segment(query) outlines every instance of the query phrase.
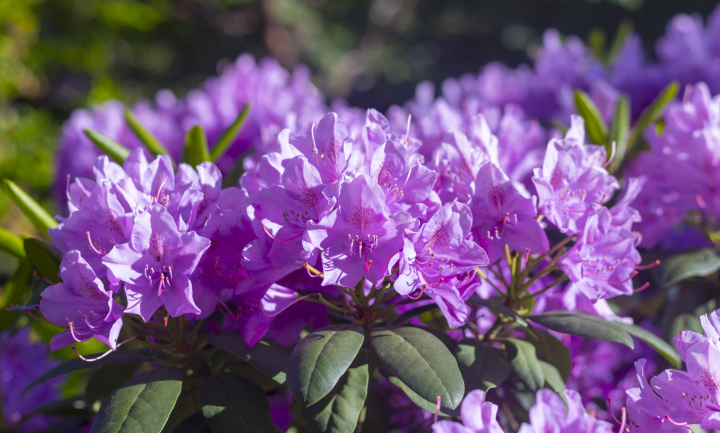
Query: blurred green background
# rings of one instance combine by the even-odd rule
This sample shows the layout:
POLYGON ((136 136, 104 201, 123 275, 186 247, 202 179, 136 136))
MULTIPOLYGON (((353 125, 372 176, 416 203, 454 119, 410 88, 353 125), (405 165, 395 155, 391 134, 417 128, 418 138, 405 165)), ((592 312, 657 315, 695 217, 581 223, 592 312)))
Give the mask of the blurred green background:
MULTIPOLYGON (((445 78, 476 70, 486 63, 497 60, 513 65, 528 61, 540 41, 543 30, 550 27, 585 38, 595 29, 603 29, 611 38, 622 20, 630 20, 650 51, 670 18, 680 12, 694 12, 707 16, 716 3, 708 0, 479 0, 472 1, 394 0, 172 0, 0 0, 0 177, 11 178, 55 212, 48 188, 54 173, 53 153, 60 126, 74 109, 101 103, 112 98, 132 103, 167 87, 181 96, 217 71, 218 65, 234 59, 245 51, 260 57, 273 54, 286 68, 304 62, 312 68, 315 83, 329 98, 346 97, 352 105, 382 109, 411 98, 417 82, 428 79, 438 83, 445 78)), ((0 193, 0 226, 20 235, 33 234, 33 230, 18 211, 0 193)), ((0 255, 0 286, 11 275, 16 263, 5 255, 0 255)))

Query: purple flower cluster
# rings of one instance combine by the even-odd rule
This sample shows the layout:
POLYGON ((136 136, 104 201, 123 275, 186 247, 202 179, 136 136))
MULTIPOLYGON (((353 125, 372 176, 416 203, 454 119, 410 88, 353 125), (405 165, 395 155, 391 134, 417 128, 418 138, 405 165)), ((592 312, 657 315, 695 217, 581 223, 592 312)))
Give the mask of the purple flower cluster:
POLYGON ((627 405, 631 423, 631 431, 638 432, 690 432, 689 424, 698 424, 704 429, 720 429, 720 371, 718 365, 720 354, 720 311, 716 311, 708 315, 701 316, 701 323, 704 330, 704 335, 689 331, 682 332, 680 336, 674 338, 674 342, 686 366, 685 370, 667 370, 652 378, 649 384, 646 376, 647 360, 642 358, 635 363, 640 387, 627 390, 627 405))

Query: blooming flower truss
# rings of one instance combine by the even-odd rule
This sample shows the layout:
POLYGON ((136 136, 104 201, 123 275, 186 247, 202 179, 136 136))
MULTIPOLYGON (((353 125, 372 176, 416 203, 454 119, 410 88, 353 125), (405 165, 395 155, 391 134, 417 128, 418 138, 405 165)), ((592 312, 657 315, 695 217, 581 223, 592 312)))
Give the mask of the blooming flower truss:
MULTIPOLYGON (((31 315, 33 328, 57 354, 75 350, 80 359, 69 360, 27 385, 29 393, 66 371, 103 364, 88 381, 80 416, 93 420, 93 432, 129 419, 141 419, 143 432, 208 428, 214 431, 325 431, 544 432, 595 432, 624 431, 688 431, 689 424, 718 429, 714 357, 720 320, 715 313, 702 320, 705 335, 685 331, 671 344, 664 339, 708 299, 717 298, 719 257, 717 128, 720 105, 712 75, 693 75, 716 64, 717 11, 704 27, 692 17, 677 17, 658 46, 659 63, 646 63, 635 36, 628 37, 616 59, 595 58, 579 39, 548 31, 532 68, 489 65, 478 75, 446 80, 438 99, 429 83, 419 85, 414 99, 385 113, 349 107, 341 102, 327 108, 303 68, 289 74, 270 59, 256 64, 247 55, 182 100, 162 91, 153 104, 142 102, 128 111, 116 103, 74 114, 62 133, 59 186, 67 211, 54 219, 11 181, 2 187, 51 243, 0 233, 0 247, 19 258, 20 266, 3 297, 7 309, 0 324, 18 329, 31 315), (103 343, 110 350, 96 355, 80 354, 91 340, 103 343), (708 79, 688 87, 676 102, 677 82, 708 79), (674 66, 685 55, 696 67, 674 66), (648 382, 646 375, 673 366, 648 382), (113 384, 99 392, 99 383, 113 384)), ((16 409, 23 427, 34 419, 16 409)))

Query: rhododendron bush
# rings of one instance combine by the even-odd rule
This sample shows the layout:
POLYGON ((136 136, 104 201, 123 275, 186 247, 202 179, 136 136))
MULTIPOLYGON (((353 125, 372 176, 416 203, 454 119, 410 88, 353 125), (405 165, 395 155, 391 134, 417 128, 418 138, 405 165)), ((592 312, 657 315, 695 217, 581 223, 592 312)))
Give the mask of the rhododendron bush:
POLYGON ((20 259, 19 271, 2 293, 2 428, 12 431, 43 430, 109 432, 432 431, 438 433, 477 432, 688 432, 692 426, 720 429, 720 316, 714 310, 720 291, 720 96, 720 8, 704 23, 695 17, 677 16, 657 45, 657 60, 647 60, 637 35, 627 36, 617 53, 592 54, 579 39, 548 31, 532 66, 487 65, 478 73, 445 80, 438 96, 430 83, 419 84, 415 98, 382 112, 351 107, 339 100, 328 107, 302 67, 290 73, 269 58, 257 63, 247 54, 182 99, 167 91, 129 108, 115 102, 77 112, 66 122, 60 141, 56 192, 66 211, 53 218, 10 180, 2 188, 47 239, 24 239, 0 231, 0 247, 20 259), (55 351, 72 348, 78 357, 61 363, 47 359, 46 344, 31 338, 29 327, 55 351), (78 395, 61 400, 59 388, 68 372, 78 395))

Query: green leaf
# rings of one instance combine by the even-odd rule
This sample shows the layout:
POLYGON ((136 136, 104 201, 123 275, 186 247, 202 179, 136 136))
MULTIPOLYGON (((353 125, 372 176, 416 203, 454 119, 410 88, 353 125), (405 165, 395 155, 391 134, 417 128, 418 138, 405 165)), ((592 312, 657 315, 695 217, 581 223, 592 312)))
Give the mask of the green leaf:
POLYGON ((250 104, 246 104, 242 109, 233 123, 226 129, 218 140, 213 146, 210 156, 210 160, 214 162, 218 161, 225 153, 230 146, 238 136, 248 117, 250 112, 251 106, 250 104))
POLYGON ((502 304, 485 299, 480 298, 479 296, 474 295, 469 299, 468 299, 467 303, 475 305, 482 306, 486 307, 496 312, 512 318, 518 323, 524 327, 527 327, 528 325, 527 321, 514 310, 502 304))
POLYGON ((411 319, 433 310, 440 307, 436 304, 428 304, 406 311, 399 315, 390 322, 390 325, 400 325, 410 320, 411 319))
POLYGON ((532 391, 536 391, 544 386, 545 381, 545 377, 539 360, 537 359, 535 347, 530 343, 526 341, 513 338, 507 340, 507 349, 511 367, 521 381, 532 391))
MULTIPOLYGON (((88 362, 78 358, 67 360, 46 372, 29 384, 23 392, 23 394, 36 386, 56 377, 66 374, 72 371, 107 365, 135 362, 150 361, 155 359, 145 351, 116 351, 96 361, 88 362)), ((93 357, 100 354, 88 356, 93 357)))
MULTIPOLYGON (((428 412, 433 413, 437 410, 436 402, 430 402, 420 396, 394 375, 387 378, 391 384, 400 388, 415 405, 428 412)), ((439 412, 439 416, 450 417, 460 417, 460 409, 449 409, 442 406, 439 412)))
POLYGON ((387 367, 403 382, 412 390, 429 402, 436 403, 436 397, 440 396, 442 405, 453 410, 459 405, 464 395, 464 382, 455 358, 445 345, 439 339, 423 329, 412 327, 402 327, 398 328, 382 328, 371 332, 371 343, 376 353, 387 367))
POLYGON ((146 129, 142 125, 130 110, 125 110, 125 118, 129 127, 137 137, 154 156, 161 155, 169 155, 168 151, 156 137, 146 129))
POLYGON ((0 228, 0 250, 4 251, 8 253, 21 260, 27 259, 23 245, 23 240, 19 237, 4 229, 0 228))
POLYGON ((616 322, 612 322, 596 316, 577 311, 552 311, 536 315, 528 316, 528 319, 545 327, 554 331, 572 335, 616 342, 624 344, 631 348, 635 347, 629 333, 616 322))
POLYGON ((465 390, 481 389, 486 390, 501 385, 507 378, 511 369, 510 365, 506 357, 497 349, 491 346, 487 345, 476 339, 463 339, 458 345, 455 350, 454 354, 465 382, 465 390))
MULTIPOLYGON (((32 280, 33 272, 33 268, 29 261, 25 260, 21 260, 17 269, 11 280, 6 283, 0 295, 0 306, 18 305, 22 303, 25 296, 30 291, 30 287, 32 280)), ((16 311, 8 311, 0 307, 0 330, 7 328, 13 323, 18 314, 16 311)))
POLYGON ((538 359, 548 362, 557 368, 564 382, 568 380, 572 367, 572 362, 569 348, 547 331, 539 329, 535 329, 534 335, 527 339, 535 346, 538 359))
POLYGON ((589 96, 589 95, 581 90, 575 90, 574 95, 575 103, 578 114, 584 119, 585 127, 588 137, 592 143, 602 145, 607 148, 607 144, 608 128, 598 108, 589 96))
POLYGON ((541 369, 545 380, 545 384, 547 385, 554 391, 562 396, 562 392, 565 391, 566 387, 565 381, 556 367, 550 363, 542 360, 538 360, 541 369))
POLYGON ((114 364, 102 366, 96 371, 89 376, 85 388, 85 401, 88 407, 93 408, 94 405, 98 405, 95 410, 99 409, 101 403, 116 389, 132 377, 141 365, 139 362, 130 363, 114 364))
POLYGON ((288 361, 287 380, 288 386, 295 398, 306 406, 313 405, 328 394, 356 357, 364 341, 364 330, 358 326, 341 324, 328 326, 310 333, 297 344, 290 355, 288 361))
POLYGON ((290 353, 289 349, 272 341, 266 340, 261 340, 251 349, 248 348, 246 343, 240 335, 234 334, 224 334, 217 336, 213 336, 208 339, 209 344, 219 347, 240 358, 246 362, 264 373, 281 385, 285 385, 286 381, 286 369, 288 360, 290 353))
POLYGON ((675 368, 679 368, 681 364, 681 359, 678 352, 673 345, 649 331, 636 325, 629 325, 618 322, 619 325, 632 335, 638 338, 648 344, 672 364, 675 368))
POLYGON ((632 132, 628 141, 627 150, 632 149, 645 129, 658 120, 662 115, 666 106, 676 98, 679 90, 679 84, 677 81, 673 81, 666 86, 663 90, 647 108, 642 113, 633 127, 632 132))
POLYGON ((369 372, 367 360, 364 352, 360 352, 352 364, 339 380, 333 390, 322 399, 311 406, 302 409, 308 430, 312 433, 321 433, 325 432, 338 433, 350 433, 354 432, 368 392, 369 372))
POLYGON ((213 433, 235 433, 274 432, 275 428, 270 419, 270 409, 265 392, 253 382, 230 373, 222 373, 210 377, 204 385, 201 392, 202 412, 208 425, 213 433))
POLYGON ((172 430, 172 433, 212 433, 206 422, 204 417, 202 413, 197 413, 190 416, 185 419, 172 430))
POLYGON ((606 147, 608 158, 610 158, 612 151, 611 146, 614 141, 616 144, 616 151, 614 159, 611 163, 611 172, 615 170, 621 163, 626 153, 629 136, 631 118, 630 107, 630 102, 627 96, 623 95, 618 99, 616 104, 610 131, 608 143, 609 149, 606 147))
POLYGON ((205 133, 201 126, 196 125, 187 132, 185 140, 185 161, 190 165, 194 167, 202 163, 203 162, 210 161, 210 156, 205 133))
POLYGON ((124 146, 96 131, 85 129, 84 133, 97 147, 114 161, 117 163, 122 165, 130 153, 130 150, 124 146))
POLYGON ((54 283, 59 283, 62 281, 59 275, 60 271, 60 263, 62 258, 61 254, 52 247, 34 238, 26 238, 24 241, 24 248, 27 256, 33 266, 41 276, 54 283))
POLYGON ((714 273, 720 269, 720 257, 712 248, 707 248, 694 251, 675 255, 663 261, 660 271, 659 277, 661 284, 665 287, 669 287, 689 278, 694 277, 702 277, 710 275, 714 273))
POLYGON ((602 60, 604 56, 605 47, 606 39, 606 35, 602 28, 593 28, 588 36, 588 46, 594 55, 598 60, 602 60))
POLYGON ((45 209, 13 182, 7 179, 3 179, 0 185, 8 196, 20 209, 26 217, 33 225, 35 228, 49 238, 48 230, 57 226, 57 223, 53 217, 49 215, 45 209))
POLYGON ((616 58, 620 53, 625 45, 626 38, 632 34, 633 30, 633 25, 632 21, 625 20, 620 23, 619 27, 612 44, 609 49, 606 56, 606 64, 611 65, 616 58))
POLYGON ((90 433, 110 433, 129 432, 160 433, 164 426, 182 389, 181 374, 177 367, 167 367, 140 374, 130 379, 109 395, 105 400, 95 418, 90 433))

